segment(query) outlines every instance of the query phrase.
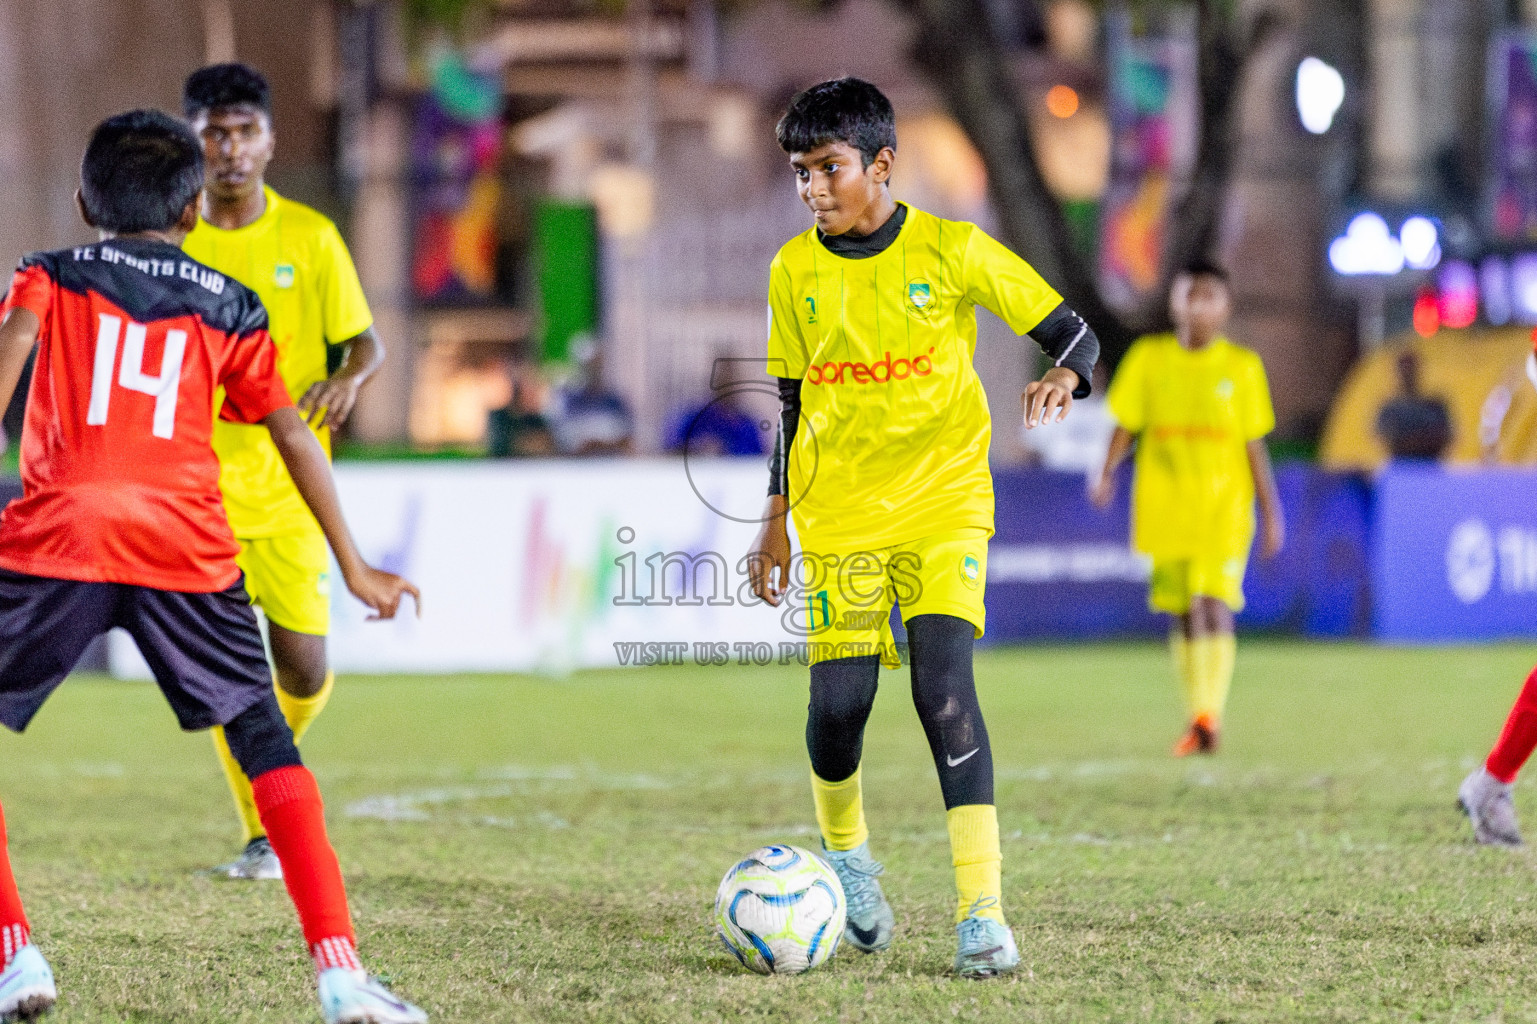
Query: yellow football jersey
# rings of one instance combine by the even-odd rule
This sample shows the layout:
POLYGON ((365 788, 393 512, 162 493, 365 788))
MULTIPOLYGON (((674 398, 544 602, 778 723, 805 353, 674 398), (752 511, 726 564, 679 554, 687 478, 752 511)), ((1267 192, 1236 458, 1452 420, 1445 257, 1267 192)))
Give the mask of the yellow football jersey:
POLYGON ((1172 333, 1139 338, 1123 358, 1108 392, 1109 409, 1122 427, 1139 436, 1133 495, 1134 545, 1156 559, 1246 555, 1255 530, 1253 477, 1245 446, 1273 430, 1275 421, 1263 364, 1256 353, 1220 337, 1200 351, 1186 350, 1172 333))
POLYGON ((990 417, 983 388, 971 363, 976 342, 975 306, 984 305, 1021 335, 1036 327, 1062 300, 1025 261, 970 223, 947 221, 910 207, 895 242, 878 255, 857 260, 829 252, 812 228, 784 245, 770 269, 768 371, 775 376, 803 379, 801 421, 790 458, 789 499, 802 547, 809 552, 853 552, 895 545, 972 525, 993 531, 994 499, 989 465, 990 417))
MULTIPOLYGON (((334 223, 304 204, 285 199, 267 187, 265 213, 248 226, 228 231, 200 220, 183 245, 187 254, 247 285, 259 295, 268 311, 270 332, 278 350, 278 368, 295 402, 313 385, 327 378, 327 344, 347 341, 368 328, 373 320, 351 257, 334 223)), ((213 443, 222 464, 220 483, 233 531, 238 538, 256 538, 311 531, 317 528, 264 426, 216 422, 213 443)), ((316 430, 323 447, 330 451, 329 429, 316 430)))

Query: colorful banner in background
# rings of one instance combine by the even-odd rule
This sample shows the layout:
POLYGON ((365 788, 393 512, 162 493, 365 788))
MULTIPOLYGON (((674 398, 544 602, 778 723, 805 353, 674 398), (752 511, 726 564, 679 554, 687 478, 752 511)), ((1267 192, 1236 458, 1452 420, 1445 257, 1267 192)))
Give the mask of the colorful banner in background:
POLYGON ((469 71, 457 55, 446 51, 433 62, 433 89, 418 101, 412 135, 412 208, 415 217, 412 268, 413 294, 418 301, 429 304, 482 303, 495 297, 498 213, 502 198, 500 159, 502 143, 501 86, 496 77, 469 71))
POLYGON ((1504 242, 1537 242, 1537 35, 1517 31, 1498 37, 1490 46, 1490 122, 1492 129, 1492 149, 1490 156, 1488 214, 1492 236, 1504 242))
POLYGON ((1131 13, 1119 8, 1106 16, 1110 73, 1109 109, 1112 137, 1110 182, 1101 207, 1100 281, 1109 302, 1124 308, 1140 304, 1158 284, 1168 210, 1178 198, 1193 162, 1197 131, 1196 50, 1192 31, 1177 20, 1161 35, 1134 35, 1131 13))
MULTIPOLYGON (((425 614, 380 624, 334 578, 332 656, 339 671, 433 673, 468 671, 563 673, 572 669, 677 664, 794 664, 806 636, 795 628, 806 599, 774 609, 752 601, 742 560, 756 534, 764 472, 762 459, 341 464, 336 468, 339 492, 363 554, 375 565, 411 576, 425 592, 425 614)), ((1292 462, 1276 472, 1287 521, 1287 547, 1274 561, 1251 559, 1241 629, 1318 638, 1366 637, 1396 643, 1537 639, 1537 470, 1450 469, 1397 463, 1372 478, 1292 462)), ((1080 474, 1021 468, 997 473, 997 532, 989 547, 986 644, 1162 637, 1168 622, 1146 609, 1148 562, 1129 549, 1127 481, 1111 509, 1090 506, 1080 474)), ((114 675, 145 678, 148 672, 128 635, 114 630, 108 656, 114 675)))
MULTIPOLYGON (((747 459, 341 464, 336 468, 339 492, 362 552, 372 563, 415 579, 425 593, 425 614, 374 623, 334 576, 332 658, 340 672, 522 671, 559 675, 572 669, 677 664, 799 664, 810 587, 777 610, 752 601, 743 559, 758 529, 764 474, 762 459, 747 459)), ((1088 504, 1081 474, 1011 469, 997 474, 997 532, 989 548, 986 644, 1163 636, 1167 621, 1146 609, 1148 562, 1128 548, 1127 486, 1107 511, 1088 504)), ((1289 526, 1289 544, 1278 560, 1251 564, 1242 628, 1318 637, 1363 636, 1369 623, 1369 488, 1364 479, 1292 463, 1277 473, 1289 526)), ((110 646, 113 673, 142 679, 148 672, 127 634, 116 633, 110 646)), ((1419 589, 1418 575, 1401 588, 1419 589)))

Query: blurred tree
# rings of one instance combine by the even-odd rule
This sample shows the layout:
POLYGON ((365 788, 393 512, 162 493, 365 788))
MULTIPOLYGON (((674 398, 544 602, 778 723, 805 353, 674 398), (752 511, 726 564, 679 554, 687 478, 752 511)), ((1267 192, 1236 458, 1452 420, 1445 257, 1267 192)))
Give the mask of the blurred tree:
MULTIPOLYGON (((980 153, 988 170, 989 188, 1005 242, 1028 255, 1035 266, 1095 328, 1112 363, 1138 334, 1167 327, 1166 286, 1156 289, 1143 308, 1123 314, 1109 306, 1098 291, 1095 269, 1076 246, 1062 207, 1048 189, 1035 156, 1030 126, 1011 65, 1010 50, 987 0, 887 0, 917 23, 914 59, 980 153)), ((1197 256, 1215 256, 1222 212, 1233 172, 1237 138, 1237 105, 1248 62, 1283 20, 1273 7, 1245 17, 1238 0, 1197 0, 1199 139, 1192 179, 1171 212, 1161 280, 1165 286, 1177 268, 1197 256)), ((1138 8, 1170 7, 1168 0, 1140 0, 1138 8)))
MULTIPOLYGON (((1159 285, 1139 309, 1118 312, 1100 294, 1095 267, 1079 245, 1061 204, 1048 188, 1032 142, 1032 132, 1011 59, 1021 44, 1038 45, 1042 40, 1039 0, 886 0, 914 21, 913 59, 980 154, 987 169, 989 190, 1005 243, 1023 254, 1096 329, 1113 364, 1139 334, 1168 328, 1167 287, 1178 268, 1197 257, 1215 258, 1223 211, 1236 160, 1237 105, 1251 59, 1286 21, 1276 7, 1233 0, 1127 0, 1134 13, 1150 14, 1193 3, 1197 16, 1198 142, 1191 180, 1171 209, 1159 285)), ((715 0, 725 11, 752 5, 756 0, 715 0)), ((801 0, 818 9, 832 8, 841 0, 801 0)), ((1102 8, 1105 0, 1089 0, 1102 8)))
POLYGON ((462 40, 477 26, 494 14, 496 6, 494 0, 405 0, 401 8, 409 47, 416 52, 425 38, 431 36, 435 29, 457 40, 462 40))
MULTIPOLYGON (((989 189, 1005 243, 1028 256, 1033 264, 1097 330, 1113 363, 1138 334, 1167 327, 1166 286, 1178 267, 1197 257, 1214 257, 1236 158, 1238 102, 1251 59, 1284 22, 1275 0, 1126 0, 1134 12, 1148 14, 1193 3, 1196 13, 1198 108, 1198 142, 1191 180, 1171 208, 1159 283, 1141 308, 1124 312, 1111 307, 1099 292, 1096 270, 1075 240, 1061 204, 1049 190, 1035 154, 1030 123, 1011 60, 1022 43, 1040 43, 1042 19, 1038 0, 885 0, 915 22, 914 60, 979 152, 988 172, 989 189)), ((494 9, 494 0, 405 0, 407 22, 417 33, 432 27, 458 34, 494 9)), ((587 0, 594 9, 613 11, 626 6, 626 0, 587 0)), ((750 6, 757 0, 714 0, 725 11, 750 6)), ((841 0, 801 0, 811 6, 827 9, 841 0)))

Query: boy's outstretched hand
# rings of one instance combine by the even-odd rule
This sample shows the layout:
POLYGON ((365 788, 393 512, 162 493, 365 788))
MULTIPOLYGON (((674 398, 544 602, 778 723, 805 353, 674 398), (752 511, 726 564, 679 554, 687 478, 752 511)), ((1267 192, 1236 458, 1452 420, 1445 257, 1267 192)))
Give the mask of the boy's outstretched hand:
POLYGON ((1063 367, 1051 367, 1039 380, 1029 384, 1022 397, 1025 428, 1029 429, 1050 422, 1059 422, 1070 411, 1073 401, 1073 392, 1080 383, 1078 374, 1073 370, 1063 367))
POLYGON ((771 495, 763 524, 747 556, 749 578, 753 593, 772 607, 778 607, 787 588, 791 548, 786 525, 787 501, 783 495, 771 495), (777 584, 772 574, 778 568, 777 584))
POLYGON ((352 595, 371 608, 376 613, 368 617, 368 621, 388 620, 394 618, 404 596, 408 594, 412 597, 417 616, 421 615, 421 600, 418 588, 408 580, 395 574, 374 568, 365 564, 353 572, 344 575, 345 582, 352 595))

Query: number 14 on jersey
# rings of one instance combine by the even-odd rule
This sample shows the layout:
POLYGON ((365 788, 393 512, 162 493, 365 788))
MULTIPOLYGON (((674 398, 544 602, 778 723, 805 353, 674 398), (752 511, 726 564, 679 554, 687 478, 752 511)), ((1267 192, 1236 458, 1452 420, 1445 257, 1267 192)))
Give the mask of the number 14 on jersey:
POLYGON ((143 362, 147 327, 130 321, 125 332, 123 318, 99 313, 99 327, 96 341, 91 388, 86 423, 95 427, 107 424, 113 379, 120 339, 124 341, 121 366, 117 382, 123 388, 155 397, 152 432, 155 437, 169 439, 173 438, 180 376, 186 348, 187 332, 179 329, 167 330, 159 375, 152 376, 144 372, 143 362))

